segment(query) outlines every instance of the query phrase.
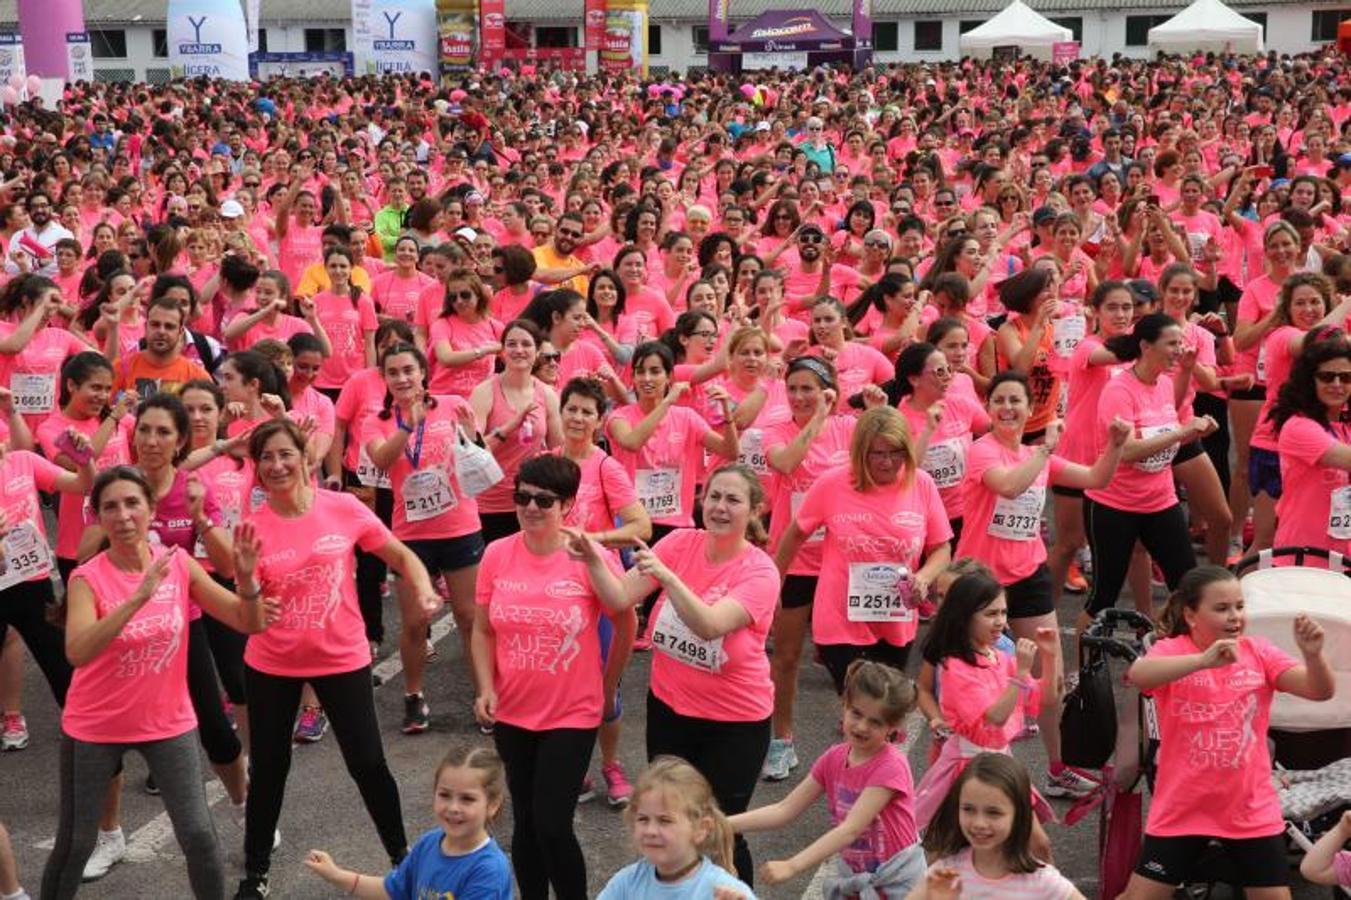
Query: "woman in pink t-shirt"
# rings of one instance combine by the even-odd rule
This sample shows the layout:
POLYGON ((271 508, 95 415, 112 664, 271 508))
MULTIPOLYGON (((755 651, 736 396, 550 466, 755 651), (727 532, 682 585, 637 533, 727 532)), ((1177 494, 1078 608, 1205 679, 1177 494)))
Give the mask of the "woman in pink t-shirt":
POLYGON ((259 633, 272 615, 265 609, 255 571, 261 549, 259 537, 247 526, 238 532, 233 561, 240 580, 240 596, 217 585, 184 550, 153 545, 148 536, 155 503, 150 485, 136 469, 117 465, 96 478, 91 491, 92 508, 111 545, 72 573, 67 596, 66 653, 75 670, 62 719, 64 765, 61 780, 62 811, 55 846, 44 871, 43 896, 74 897, 95 842, 100 799, 128 749, 140 751, 158 785, 183 851, 194 896, 224 897, 225 874, 214 826, 203 795, 195 717, 187 686, 187 624, 190 601, 195 601, 239 631, 259 633))
POLYGON ((478 690, 474 711, 481 725, 490 730, 506 768, 513 808, 512 862, 523 898, 548 898, 551 886, 558 900, 584 900, 587 895, 586 862, 574 831, 574 813, 603 713, 614 706, 619 677, 629 656, 629 646, 616 646, 602 666, 598 619, 603 615, 615 617, 626 605, 596 584, 598 570, 614 581, 619 575, 618 559, 587 537, 562 525, 576 498, 582 474, 576 463, 560 455, 546 454, 527 459, 513 475, 511 495, 521 530, 491 543, 483 556, 477 584, 473 644, 478 690))
MULTIPOLYGON (((436 399, 427 389, 427 359, 414 345, 396 344, 382 352, 380 367, 388 393, 380 412, 366 420, 364 443, 371 461, 390 476, 394 496, 392 532, 414 552, 433 577, 443 576, 472 677, 469 637, 472 629, 474 584, 484 547, 475 499, 464 492, 456 474, 455 450, 461 431, 467 441, 477 436, 472 409, 463 398, 449 394, 436 399)), ((406 603, 401 611, 400 653, 405 671, 405 734, 421 733, 428 729, 430 712, 422 694, 429 614, 406 603)))
POLYGON ((1343 338, 1308 343, 1298 358, 1272 412, 1272 425, 1277 435, 1283 489, 1275 510, 1278 518, 1274 544, 1278 547, 1309 546, 1345 553, 1351 550, 1351 456, 1351 428, 1343 419, 1351 389, 1351 348, 1343 338))
POLYGON ((94 348, 80 337, 63 327, 52 327, 52 318, 60 308, 61 296, 55 283, 41 275, 25 275, 8 282, 0 296, 0 334, 0 373, 12 396, 12 402, 32 432, 57 408, 59 372, 64 361, 72 355, 94 348))
MULTIPOLYGON (((1130 334, 1110 339, 1106 347, 1128 366, 1102 390, 1094 431, 1096 451, 1101 452, 1110 444, 1110 432, 1119 417, 1132 428, 1123 451, 1121 465, 1106 486, 1085 490, 1090 503, 1088 524, 1094 577, 1078 626, 1084 629, 1095 615, 1117 602, 1137 539, 1160 567, 1167 584, 1173 587, 1196 563, 1184 514, 1177 497, 1171 465, 1180 444, 1197 440, 1215 430, 1216 424, 1209 416, 1197 416, 1182 424, 1179 420, 1177 407, 1181 394, 1167 371, 1179 362, 1183 353, 1183 330, 1181 324, 1160 312, 1141 317, 1130 334)), ((1136 598, 1138 607, 1152 612, 1149 596, 1136 598)))
MULTIPOLYGON (((293 284, 298 284, 306 268, 322 257, 322 225, 314 223, 320 209, 312 191, 302 189, 307 179, 292 174, 290 186, 277 202, 273 231, 277 239, 279 267, 293 284)), ((346 203, 339 198, 333 204, 336 221, 343 222, 346 203)))
POLYGON ((357 599, 353 550, 358 546, 384 561, 408 582, 407 589, 423 609, 438 610, 442 604, 421 561, 353 495, 313 488, 304 432, 287 418, 259 425, 250 439, 249 454, 267 499, 250 520, 265 550, 259 557, 257 579, 266 595, 277 600, 281 610, 266 632, 249 640, 244 656, 252 752, 250 795, 246 816, 243 896, 265 896, 276 827, 289 770, 293 728, 303 685, 309 682, 332 722, 349 773, 361 789, 363 800, 391 860, 400 860, 408 850, 396 783, 385 760, 375 709, 371 673, 371 653, 357 599))
POLYGON ((1160 622, 1161 637, 1128 671, 1127 678, 1136 688, 1153 696, 1160 736, 1155 785, 1138 862, 1123 896, 1136 900, 1167 900, 1178 884, 1188 880, 1208 843, 1218 841, 1226 853, 1233 882, 1247 897, 1277 900, 1291 897, 1282 812, 1273 783, 1267 737, 1272 701, 1277 691, 1318 702, 1333 697, 1335 676, 1323 655, 1324 629, 1302 612, 1294 617, 1293 641, 1303 659, 1301 663, 1265 638, 1245 635, 1244 597, 1237 579, 1224 568, 1206 566, 1190 571, 1170 597, 1160 622))
POLYGON ((421 327, 424 343, 434 361, 429 388, 432 394, 468 398, 475 388, 492 376, 496 359, 502 348, 503 324, 490 316, 490 294, 476 274, 469 269, 457 268, 450 272, 445 283, 444 301, 437 318, 421 327))
POLYGON ((605 351, 596 342, 579 339, 585 334, 592 331, 592 323, 587 310, 587 299, 571 289, 556 289, 538 293, 520 316, 538 326, 555 350, 561 354, 558 371, 559 387, 575 378, 586 378, 599 380, 607 384, 619 396, 625 396, 625 388, 618 378, 605 351))
POLYGON ((526 247, 515 244, 496 247, 492 252, 493 280, 494 293, 491 308, 493 317, 502 322, 508 322, 518 318, 533 296, 534 286, 531 280, 537 268, 537 264, 533 255, 526 247))
POLYGON ((859 658, 871 658, 902 669, 918 627, 917 609, 934 577, 949 563, 952 528, 932 476, 920 468, 913 438, 901 412, 886 406, 865 411, 852 437, 848 465, 826 471, 809 488, 793 520, 780 539, 775 555, 780 573, 786 573, 799 548, 819 527, 824 529, 821 570, 813 601, 812 638, 839 692, 849 664, 859 658))
POLYGON ((231 351, 248 349, 261 340, 269 338, 284 342, 297 333, 316 334, 328 348, 328 339, 312 298, 292 298, 289 282, 279 270, 267 270, 260 275, 255 286, 256 310, 239 312, 230 321, 223 324, 222 336, 231 351))
MULTIPOLYGON (((573 543, 585 556, 594 588, 611 608, 631 608, 655 589, 661 594, 648 623, 654 653, 647 707, 647 758, 670 754, 687 760, 708 779, 722 810, 732 815, 748 808, 769 740, 773 691, 765 645, 778 602, 778 574, 770 557, 757 545, 766 538, 759 520, 766 498, 757 476, 747 467, 732 462, 711 473, 703 499, 704 529, 676 529, 650 548, 640 543, 633 568, 620 578, 598 543, 579 535, 573 543)), ((750 884, 754 872, 745 839, 738 837, 734 853, 737 877, 750 884)))
POLYGON ((768 495, 774 496, 776 478, 766 456, 766 436, 772 427, 786 423, 792 418, 784 381, 771 375, 769 368, 770 338, 756 325, 744 325, 734 329, 726 342, 727 373, 716 381, 729 397, 738 429, 739 455, 737 461, 747 465, 757 473, 768 495))
POLYGON ((1254 534, 1250 552, 1271 548, 1276 526, 1276 506, 1282 495, 1281 467, 1277 451, 1277 438, 1270 413, 1299 353, 1308 342, 1332 338, 1345 339, 1344 323, 1351 308, 1351 298, 1334 305, 1334 284, 1322 274, 1301 272, 1289 276, 1282 285, 1275 313, 1275 327, 1262 341, 1266 365, 1266 395, 1257 425, 1252 435, 1249 456, 1249 482, 1253 495, 1254 534))
POLYGON ((418 301, 423 292, 436 283, 436 279, 417 270, 419 247, 417 240, 410 236, 402 236, 395 243, 393 253, 393 265, 372 280, 371 294, 378 314, 382 317, 399 319, 413 324, 418 307, 418 301))
POLYGON ((811 346, 807 352, 830 360, 835 367, 840 395, 840 411, 847 411, 849 399, 863 391, 867 385, 879 385, 891 379, 894 373, 894 367, 884 354, 870 345, 852 340, 848 328, 846 311, 840 301, 828 297, 817 300, 811 309, 811 346))
POLYGON ((633 317, 626 313, 627 293, 619 277, 614 271, 607 268, 600 271, 591 277, 588 287, 586 310, 588 317, 586 328, 579 336, 579 340, 597 345, 606 355, 612 366, 619 367, 628 365, 637 342, 637 325, 633 317))
POLYGON ((375 332, 379 324, 372 299, 351 282, 352 258, 347 248, 339 246, 331 249, 323 261, 330 280, 330 289, 319 293, 313 299, 316 315, 330 344, 331 354, 326 360, 316 380, 316 387, 336 393, 357 371, 375 364, 375 332))

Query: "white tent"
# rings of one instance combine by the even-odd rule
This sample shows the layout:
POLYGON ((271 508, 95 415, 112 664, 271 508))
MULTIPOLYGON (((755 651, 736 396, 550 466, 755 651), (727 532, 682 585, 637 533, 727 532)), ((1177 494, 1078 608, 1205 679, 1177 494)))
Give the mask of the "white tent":
POLYGON ((996 47, 1016 46, 1021 54, 1050 60, 1053 43, 1073 41, 1071 30, 1047 19, 1019 0, 1013 0, 1001 12, 981 25, 960 36, 959 43, 962 54, 978 58, 989 58, 996 47))
POLYGON ((1188 53, 1196 51, 1210 51, 1252 54, 1263 52, 1263 26, 1237 13, 1219 0, 1195 0, 1189 6, 1165 22, 1150 29, 1148 33, 1148 43, 1151 49, 1172 53, 1188 53))

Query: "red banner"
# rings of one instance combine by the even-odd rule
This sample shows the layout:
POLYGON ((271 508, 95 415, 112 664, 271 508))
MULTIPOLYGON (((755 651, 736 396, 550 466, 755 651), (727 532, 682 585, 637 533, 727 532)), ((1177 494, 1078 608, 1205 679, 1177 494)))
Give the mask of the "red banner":
POLYGON ((490 66, 502 58, 506 48, 505 0, 480 0, 480 65, 490 66))
POLYGON ((585 23, 584 38, 584 48, 589 51, 597 51, 601 49, 604 40, 606 11, 606 0, 584 0, 584 19, 585 23))
POLYGON ((547 61, 557 63, 560 67, 571 69, 585 67, 585 48, 530 48, 510 48, 503 51, 498 59, 522 62, 534 62, 547 61))

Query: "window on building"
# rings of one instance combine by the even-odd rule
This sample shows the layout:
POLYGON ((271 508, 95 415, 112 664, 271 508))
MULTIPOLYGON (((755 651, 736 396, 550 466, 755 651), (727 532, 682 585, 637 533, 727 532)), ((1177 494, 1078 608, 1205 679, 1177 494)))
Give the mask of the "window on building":
POLYGON ((1082 43, 1083 25, 1083 21, 1082 17, 1074 16, 1068 17, 1051 17, 1051 21, 1063 27, 1070 29, 1072 33, 1071 40, 1082 43))
POLYGON ((873 22, 873 40, 874 50, 880 52, 899 52, 899 28, 897 22, 873 22))
POLYGON ((692 34, 695 54, 707 54, 709 51, 709 30, 707 26, 696 26, 692 28, 692 34))
POLYGON ((338 28, 308 28, 304 30, 305 46, 305 52, 314 53, 339 52, 346 52, 346 29, 338 28))
POLYGON ((152 29, 152 54, 154 58, 162 59, 168 57, 167 29, 152 29))
POLYGON ((536 40, 535 46, 543 48, 574 48, 578 46, 577 33, 577 27, 536 26, 534 30, 536 40))
POLYGON ((1255 22, 1263 27, 1263 32, 1265 36, 1267 25, 1267 12, 1242 12, 1241 15, 1250 20, 1255 22))
POLYGON ((1167 21, 1171 18, 1171 13, 1162 15, 1127 15, 1126 20, 1126 46, 1146 46, 1148 42, 1148 31, 1152 28, 1167 21))
POLYGON ((647 33, 648 43, 648 53, 651 55, 662 55, 662 26, 655 24, 649 24, 647 33))
POLYGON ((941 51, 943 47, 942 30, 943 24, 941 20, 916 20, 914 24, 914 51, 941 51))
POLYGON ((127 43, 125 30, 119 29, 90 29, 89 33, 91 44, 92 58, 97 59, 127 59, 127 43))
POLYGON ((266 28, 258 28, 258 52, 263 53, 268 52, 268 34, 266 28))
POLYGON ((959 23, 959 34, 964 34, 983 24, 987 20, 961 20, 959 23))
POLYGON ((1339 23, 1351 17, 1351 10, 1314 10, 1312 16, 1311 42, 1330 42, 1337 40, 1337 30, 1339 23))

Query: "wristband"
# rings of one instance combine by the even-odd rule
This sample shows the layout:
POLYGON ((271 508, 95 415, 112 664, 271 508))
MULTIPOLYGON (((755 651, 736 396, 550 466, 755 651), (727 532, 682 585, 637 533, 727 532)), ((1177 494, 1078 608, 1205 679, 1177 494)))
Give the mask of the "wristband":
POLYGON ((349 890, 349 894, 355 896, 358 889, 361 876, 359 873, 354 873, 354 878, 352 886, 349 890))

